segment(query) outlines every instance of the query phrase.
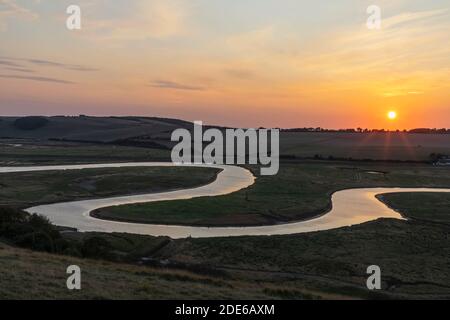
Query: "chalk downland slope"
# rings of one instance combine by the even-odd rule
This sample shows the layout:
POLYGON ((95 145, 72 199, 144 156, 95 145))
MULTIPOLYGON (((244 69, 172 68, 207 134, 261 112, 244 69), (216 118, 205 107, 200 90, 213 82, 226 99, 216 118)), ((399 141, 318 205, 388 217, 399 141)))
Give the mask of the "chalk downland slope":
POLYGON ((156 142, 159 140, 167 140, 174 129, 181 128, 188 128, 192 125, 186 121, 171 119, 148 117, 99 117, 81 116, 77 117, 61 116, 53 117, 26 117, 22 118, 14 117, 0 117, 0 137, 21 138, 48 139, 59 139, 79 141, 111 142, 121 140, 142 136, 152 135, 152 139, 156 142), (44 119, 39 126, 27 126, 26 118, 37 121, 44 119), (25 126, 20 124, 25 122, 25 126))

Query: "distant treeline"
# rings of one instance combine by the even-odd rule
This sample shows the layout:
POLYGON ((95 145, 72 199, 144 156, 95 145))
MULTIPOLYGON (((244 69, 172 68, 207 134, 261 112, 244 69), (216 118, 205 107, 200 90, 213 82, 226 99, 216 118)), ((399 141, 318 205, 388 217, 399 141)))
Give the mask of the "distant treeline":
POLYGON ((397 132, 409 133, 432 134, 450 134, 450 129, 442 128, 439 129, 435 128, 418 128, 407 130, 393 130, 377 129, 359 128, 353 129, 355 128, 343 129, 328 129, 319 127, 313 128, 315 127, 305 127, 301 128, 279 129, 283 132, 324 132, 347 133, 374 133, 397 132))
MULTIPOLYGON (((434 163, 435 159, 430 154, 430 160, 408 160, 386 159, 359 158, 347 157, 341 157, 330 155, 315 154, 312 156, 300 156, 285 154, 281 154, 280 157, 281 160, 292 161, 314 160, 325 161, 334 161, 355 162, 359 162, 382 163, 408 163, 423 164, 427 164, 434 163)), ((436 157, 440 160, 442 155, 436 157)))
MULTIPOLYGON (((349 133, 374 133, 397 132, 409 133, 428 134, 450 134, 450 129, 444 128, 418 128, 407 130, 388 130, 384 129, 354 128, 330 129, 319 127, 302 127, 300 128, 288 128, 290 129, 279 128, 281 132, 314 132, 349 133)), ((33 130, 41 128, 47 125, 50 121, 51 117, 35 116, 27 116, 19 118, 14 121, 14 126, 19 129, 24 130, 33 130)), ((182 120, 166 118, 150 117, 138 117, 124 116, 120 117, 116 116, 105 117, 105 118, 129 120, 139 123, 143 120, 153 120, 162 121, 174 125, 178 125, 192 130, 192 123, 182 120)), ((138 141, 140 137, 133 137, 115 141, 128 145, 137 146, 148 145, 148 139, 143 139, 147 141, 138 141)), ((223 130, 231 127, 204 125, 205 129, 214 128, 223 130)), ((63 116, 67 118, 74 118, 87 119, 92 117, 81 115, 79 117, 63 116)), ((165 146, 156 144, 156 145, 150 147, 166 148, 165 146)), ((260 129, 264 129, 262 126, 260 129)))

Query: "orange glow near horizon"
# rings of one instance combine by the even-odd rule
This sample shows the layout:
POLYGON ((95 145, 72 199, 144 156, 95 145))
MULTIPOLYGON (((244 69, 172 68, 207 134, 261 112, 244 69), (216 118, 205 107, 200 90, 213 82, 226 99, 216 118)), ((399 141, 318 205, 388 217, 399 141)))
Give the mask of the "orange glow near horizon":
POLYGON ((286 7, 273 0, 262 1, 250 0, 241 2, 197 0, 195 5, 183 0, 131 0, 110 5, 103 1, 95 1, 83 8, 86 21, 80 31, 68 31, 65 27, 62 5, 50 2, 10 0, 17 5, 7 10, 8 20, 0 20, 0 115, 75 115, 82 114, 103 116, 118 115, 157 116, 201 121, 214 125, 253 127, 284 127, 362 128, 398 130, 422 127, 437 128, 450 128, 450 42, 450 10, 434 0, 419 4, 396 0, 388 1, 380 30, 369 30, 365 24, 367 4, 346 0, 333 4, 338 10, 323 10, 321 2, 293 1, 286 7), (396 116, 386 116, 389 111, 395 112, 396 116))

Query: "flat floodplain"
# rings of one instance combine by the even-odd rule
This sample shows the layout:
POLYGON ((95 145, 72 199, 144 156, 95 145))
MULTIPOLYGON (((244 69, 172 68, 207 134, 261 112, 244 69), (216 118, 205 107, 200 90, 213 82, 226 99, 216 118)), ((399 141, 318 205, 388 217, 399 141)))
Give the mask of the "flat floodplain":
MULTIPOLYGON (((71 257, 30 251, 3 243, 0 252, 0 269, 7 273, 15 271, 2 284, 1 297, 20 298, 39 296, 50 298, 179 298, 178 292, 193 298, 313 299, 320 298, 449 298, 450 281, 448 271, 449 243, 448 228, 444 220, 448 194, 402 194, 400 199, 389 199, 390 195, 383 196, 385 202, 409 219, 408 221, 385 219, 335 230, 295 235, 200 239, 176 239, 126 234, 64 232, 63 238, 81 246, 93 238, 102 238, 108 245, 101 250, 102 261, 88 257, 71 257), (88 284, 81 293, 69 295, 64 285, 65 272, 59 273, 60 266, 67 263, 80 263, 86 267, 88 284), (365 286, 367 265, 377 262, 383 270, 383 291, 369 292, 365 286), (19 290, 22 280, 30 284, 31 290, 19 290), (37 272, 43 267, 55 276, 37 272), (162 273, 158 270, 162 265, 166 270, 162 273), (424 203, 423 208, 418 208, 417 203, 424 203)), ((242 224, 260 224, 306 219, 328 209, 331 193, 342 188, 380 186, 431 187, 448 187, 450 183, 450 169, 423 163, 375 163, 364 161, 344 161, 291 159, 282 161, 278 177, 257 177, 256 183, 248 189, 216 198, 203 198, 181 201, 173 208, 169 202, 154 203, 148 206, 149 219, 215 223, 219 225, 230 222, 234 214, 242 224)), ((138 192, 148 188, 158 188, 159 182, 149 185, 144 182, 153 177, 179 177, 174 171, 155 172, 130 169, 102 169, 94 174, 96 191, 90 190, 93 179, 88 171, 61 173, 61 177, 42 172, 31 173, 20 181, 31 186, 40 185, 41 193, 58 181, 64 182, 67 194, 85 197, 117 191, 113 185, 119 181, 130 182, 130 189, 138 192)), ((15 154, 13 165, 66 164, 77 158, 81 163, 85 155, 90 154, 89 162, 103 163, 106 155, 111 161, 157 161, 152 149, 77 144, 69 148, 64 144, 55 147, 31 144, 23 147, 6 146, 7 155, 15 154), (96 159, 96 150, 109 151, 96 159)), ((0 192, 11 192, 0 201, 14 201, 20 206, 38 201, 26 194, 22 195, 3 187, 0 192)), ((215 174, 203 168, 187 180, 203 181, 215 174)), ((8 183, 19 191, 21 182, 17 180, 8 183)), ((258 171, 249 167, 257 176, 258 171)))
MULTIPOLYGON (((444 188, 450 184, 450 171, 446 168, 417 164, 389 164, 377 165, 362 163, 354 163, 321 161, 303 161, 282 163, 278 174, 274 176, 257 176, 255 184, 247 188, 228 195, 213 197, 204 197, 187 200, 164 201, 145 204, 136 204, 103 208, 96 211, 96 215, 106 219, 126 219, 130 221, 149 223, 194 225, 203 226, 250 226, 283 223, 314 218, 323 214, 331 209, 331 196, 335 191, 351 188, 390 187, 415 187, 444 188), (375 171, 383 174, 371 174, 375 171), (183 208, 182 212, 177 208, 183 208)), ((258 170, 252 170, 253 174, 258 175, 258 170)))

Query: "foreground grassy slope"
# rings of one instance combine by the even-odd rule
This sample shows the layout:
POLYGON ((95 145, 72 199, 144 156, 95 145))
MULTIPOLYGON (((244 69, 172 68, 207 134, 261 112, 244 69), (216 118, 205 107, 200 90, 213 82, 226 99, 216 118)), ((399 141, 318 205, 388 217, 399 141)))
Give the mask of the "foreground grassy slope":
MULTIPOLYGON (((279 174, 272 176, 262 176, 258 178, 253 186, 229 195, 214 197, 206 197, 187 200, 167 201, 144 204, 125 205, 100 209, 95 214, 106 219, 121 219, 149 223, 185 224, 215 226, 226 225, 250 225, 267 224, 304 219, 326 212, 329 208, 331 195, 335 191, 347 188, 364 187, 396 186, 413 187, 417 186, 428 187, 450 187, 450 170, 446 168, 412 164, 404 165, 395 164, 387 165, 373 165, 361 163, 347 164, 340 162, 306 162, 288 163, 281 163, 279 174)), ((260 171, 255 169, 255 175, 260 171)))
POLYGON ((138 266, 46 254, 11 247, 0 243, 0 266, 1 274, 0 299, 144 299, 247 299, 251 298, 262 299, 271 298, 272 287, 239 281, 217 279, 205 276, 197 275, 188 272, 171 270, 167 271, 138 266), (79 265, 82 272, 82 290, 69 291, 66 286, 66 268, 70 265, 79 265))
POLYGON ((53 171, 10 173, 0 174, 0 205, 5 205, 23 208, 44 203, 48 203, 131 194, 151 192, 158 192, 204 185, 214 180, 219 170, 211 168, 181 167, 135 167, 133 168, 111 168, 53 171))
MULTIPOLYGON (((190 272, 181 272, 176 269, 158 271, 148 267, 138 266, 144 263, 148 265, 151 260, 149 258, 172 241, 166 237, 152 237, 126 234, 80 233, 66 230, 62 233, 45 219, 16 209, 0 207, 0 263, 1 279, 0 298, 117 298, 193 298, 235 298, 266 298, 281 290, 276 287, 244 281, 235 281, 222 273, 214 272, 204 268, 196 269, 200 274, 195 275, 190 272), (68 295, 64 282, 62 272, 70 264, 76 264, 83 269, 83 293, 68 295), (233 295, 231 289, 239 290, 238 295, 233 295), (130 265, 120 265, 116 263, 125 261, 130 265), (102 263, 88 259, 104 259, 102 263), (51 253, 55 255, 37 253, 38 251, 51 253), (24 249, 33 249, 33 253, 24 249), (112 264, 104 261, 116 262, 112 264)), ((306 293, 297 289, 296 298, 308 297, 306 293)))
MULTIPOLYGON (((431 298, 450 299, 450 274, 448 270, 450 247, 447 228, 434 224, 420 225, 419 223, 384 219, 358 226, 317 233, 268 237, 249 237, 210 239, 186 239, 171 241, 154 253, 141 251, 144 256, 159 261, 165 266, 163 270, 149 267, 53 255, 14 248, 0 244, 0 265, 1 275, 0 298, 26 298, 149 299, 216 299, 225 298, 242 299, 285 298, 299 299, 304 298, 431 298), (79 265, 83 272, 83 290, 75 292, 68 291, 65 287, 65 268, 71 264, 79 265), (382 270, 382 291, 372 292, 365 287, 367 265, 378 264, 382 270), (202 270, 195 273, 180 270, 181 268, 202 270)), ((117 246, 117 250, 126 252, 135 246, 126 244, 127 235, 119 235, 120 240, 109 234, 106 238, 117 246)), ((151 248, 155 242, 150 238, 137 241, 143 246, 146 241, 151 248)))

